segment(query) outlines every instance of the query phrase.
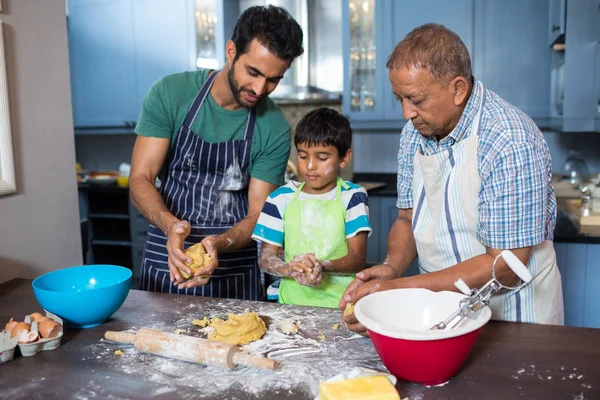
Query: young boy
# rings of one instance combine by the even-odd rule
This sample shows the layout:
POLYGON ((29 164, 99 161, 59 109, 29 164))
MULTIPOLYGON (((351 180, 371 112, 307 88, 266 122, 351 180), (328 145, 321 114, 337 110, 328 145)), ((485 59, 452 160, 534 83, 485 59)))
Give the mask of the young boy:
POLYGON ((305 181, 301 183, 292 181, 276 190, 268 196, 251 238, 263 243, 258 262, 262 270, 269 274, 282 277, 279 290, 279 303, 296 304, 337 308, 342 295, 356 273, 363 269, 365 264, 367 237, 372 230, 369 223, 367 194, 366 189, 338 178, 339 170, 349 163, 352 155, 351 145, 352 135, 349 120, 331 108, 320 108, 309 113, 298 123, 295 136, 295 144, 298 154, 298 168, 305 181), (283 247, 285 254, 285 262, 278 257, 278 252, 283 247))

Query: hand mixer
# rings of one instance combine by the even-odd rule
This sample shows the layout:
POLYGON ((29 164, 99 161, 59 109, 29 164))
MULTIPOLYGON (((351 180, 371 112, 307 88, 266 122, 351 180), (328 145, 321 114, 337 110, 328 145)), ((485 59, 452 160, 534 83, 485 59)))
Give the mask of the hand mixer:
POLYGON ((459 308, 446 319, 431 327, 430 330, 435 330, 454 329, 462 327, 469 318, 475 318, 483 307, 489 304, 491 297, 497 292, 502 289, 513 290, 519 290, 530 282, 532 278, 531 274, 525 265, 509 250, 504 250, 497 256, 496 256, 492 265, 492 279, 479 289, 471 289, 462 279, 458 279, 454 284, 461 292, 468 296, 460 301, 459 308), (505 286, 497 280, 495 273, 495 266, 497 261, 501 256, 510 268, 523 282, 521 285, 514 287, 505 286))

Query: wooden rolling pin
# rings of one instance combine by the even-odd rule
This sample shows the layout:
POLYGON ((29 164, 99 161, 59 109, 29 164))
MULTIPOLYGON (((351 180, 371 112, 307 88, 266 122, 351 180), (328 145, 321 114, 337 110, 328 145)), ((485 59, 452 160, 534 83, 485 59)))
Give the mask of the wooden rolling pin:
POLYGON ((190 362, 217 366, 232 369, 239 365, 249 366, 268 369, 276 369, 280 366, 276 361, 263 357, 252 355, 242 350, 236 345, 183 335, 168 333, 150 329, 142 328, 134 334, 125 332, 107 331, 104 338, 118 343, 133 344, 138 351, 190 362))

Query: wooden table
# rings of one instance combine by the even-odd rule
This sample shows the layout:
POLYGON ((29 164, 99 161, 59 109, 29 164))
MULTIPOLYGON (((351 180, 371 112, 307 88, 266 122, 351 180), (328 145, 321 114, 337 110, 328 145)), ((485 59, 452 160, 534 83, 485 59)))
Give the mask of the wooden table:
MULTIPOLYGON (((60 348, 30 357, 16 356, 14 360, 0 366, 0 398, 23 399, 153 398, 246 399, 312 399, 319 381, 358 366, 382 370, 382 366, 368 338, 354 338, 343 326, 333 331, 332 326, 339 321, 339 311, 335 310, 208 298, 167 295, 132 290, 122 308, 100 327, 83 330, 67 329, 60 348), (190 320, 204 316, 223 315, 228 309, 239 313, 246 308, 257 311, 270 324, 268 347, 255 341, 250 350, 281 360, 284 364, 283 371, 273 372, 240 368, 230 371, 141 354, 129 347, 120 347, 102 339, 105 330, 123 330, 149 326, 167 331, 182 327, 197 335, 190 320), (282 317, 301 320, 301 336, 294 339, 275 332, 282 317), (113 353, 118 347, 125 351, 122 357, 113 353)), ((416 399, 600 399, 600 330, 497 322, 490 322, 484 328, 476 345, 459 374, 443 387, 428 388, 412 383, 399 383, 397 387, 403 398, 416 399)), ((0 285, 0 324, 12 316, 19 317, 40 310, 32 291, 30 281, 17 279, 0 285)))

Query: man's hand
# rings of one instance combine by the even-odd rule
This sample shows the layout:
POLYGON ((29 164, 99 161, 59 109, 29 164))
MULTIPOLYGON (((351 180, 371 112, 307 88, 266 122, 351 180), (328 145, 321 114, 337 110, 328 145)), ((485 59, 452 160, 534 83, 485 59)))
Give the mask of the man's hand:
POLYGON ((388 264, 380 264, 366 269, 356 274, 356 279, 349 284, 345 291, 338 307, 343 310, 346 306, 346 303, 351 303, 355 304, 361 297, 355 298, 357 290, 366 283, 375 279, 386 280, 390 280, 396 278, 396 271, 388 264))
MULTIPOLYGON (((354 304, 363 297, 371 293, 393 289, 394 287, 392 280, 396 277, 396 273, 390 265, 386 264, 380 264, 372 267, 358 273, 355 280, 350 284, 344 293, 340 302, 339 308, 343 310, 348 303, 354 304)), ((347 315, 342 315, 342 320, 349 329, 364 336, 369 336, 365 327, 359 323, 354 314, 354 313, 347 315)))
POLYGON ((205 267, 196 271, 193 277, 183 283, 179 284, 179 288, 188 288, 205 285, 209 280, 214 271, 218 266, 218 254, 215 243, 216 243, 216 236, 206 236, 200 243, 204 248, 206 252, 211 258, 212 261, 205 267))
POLYGON ((177 221, 170 226, 167 233, 167 242, 166 246, 168 254, 168 265, 170 273, 170 278, 171 282, 177 285, 185 281, 185 279, 181 277, 179 270, 182 270, 191 275, 191 269, 184 264, 192 262, 191 258, 185 255, 183 248, 185 239, 189 234, 191 230, 190 224, 186 221, 177 221))

